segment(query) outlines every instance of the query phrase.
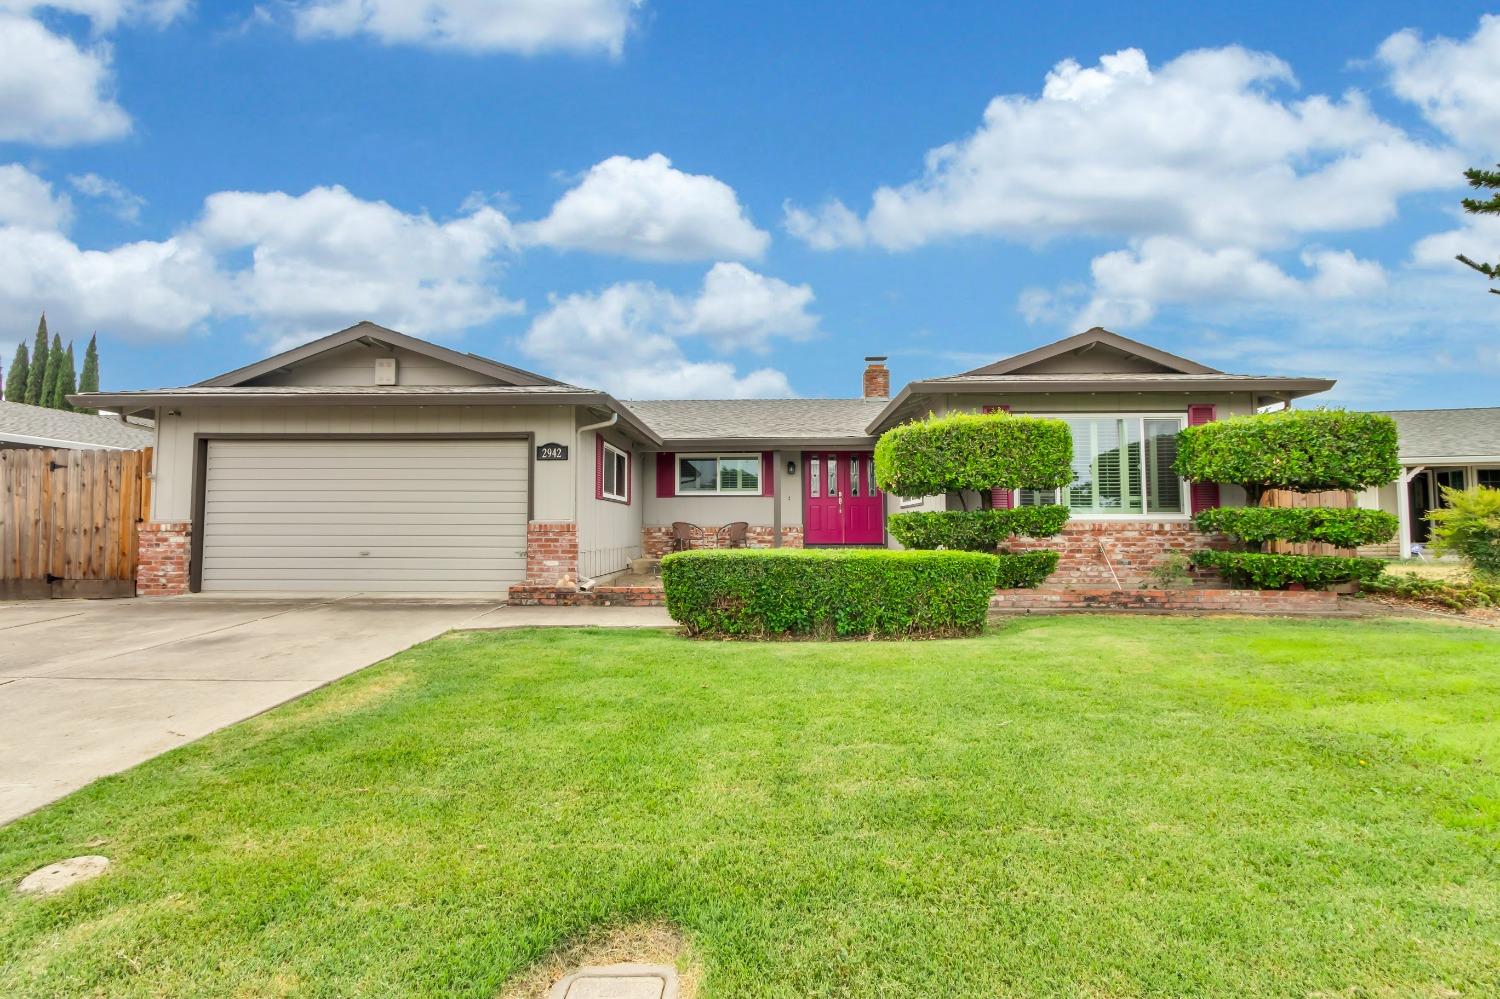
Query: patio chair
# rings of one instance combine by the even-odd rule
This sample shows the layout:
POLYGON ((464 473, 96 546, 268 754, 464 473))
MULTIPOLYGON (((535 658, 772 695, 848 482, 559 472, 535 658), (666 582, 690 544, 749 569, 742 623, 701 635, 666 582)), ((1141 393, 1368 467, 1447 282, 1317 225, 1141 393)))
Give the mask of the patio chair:
POLYGON ((719 547, 732 548, 744 548, 748 547, 747 533, 748 523, 743 521, 727 524, 718 531, 719 539, 719 547))
POLYGON ((682 551, 689 550, 694 547, 694 542, 703 540, 704 531, 696 525, 686 522, 673 522, 672 527, 672 551, 682 551))

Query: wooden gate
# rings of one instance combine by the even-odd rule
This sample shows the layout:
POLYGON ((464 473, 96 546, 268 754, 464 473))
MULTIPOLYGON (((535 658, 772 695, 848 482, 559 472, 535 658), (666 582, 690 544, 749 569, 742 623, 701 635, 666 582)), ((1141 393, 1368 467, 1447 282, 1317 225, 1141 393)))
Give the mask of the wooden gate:
POLYGON ((151 448, 138 451, 15 449, 0 450, 0 597, 93 597, 134 596, 138 525, 149 511, 151 448))

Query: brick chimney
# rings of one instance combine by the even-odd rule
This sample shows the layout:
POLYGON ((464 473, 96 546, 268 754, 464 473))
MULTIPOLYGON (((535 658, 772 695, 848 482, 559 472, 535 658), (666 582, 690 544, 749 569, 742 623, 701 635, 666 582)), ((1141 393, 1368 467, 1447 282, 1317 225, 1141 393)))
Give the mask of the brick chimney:
POLYGON ((886 399, 890 397, 890 374, 884 363, 888 359, 884 356, 869 356, 864 359, 868 363, 863 374, 863 397, 867 399, 886 399))

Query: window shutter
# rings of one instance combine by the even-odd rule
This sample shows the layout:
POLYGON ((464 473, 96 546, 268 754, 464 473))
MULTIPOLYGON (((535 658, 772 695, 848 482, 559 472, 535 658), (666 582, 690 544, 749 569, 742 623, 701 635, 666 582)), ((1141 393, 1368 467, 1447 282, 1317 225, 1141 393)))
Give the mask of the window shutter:
POLYGON ((633 501, 633 477, 634 455, 633 451, 626 452, 625 463, 625 501, 628 506, 633 501))
MULTIPOLYGON (((1014 495, 1012 490, 1003 488, 994 488, 990 491, 992 507, 996 509, 1012 509, 1014 495)), ((1011 409, 1010 405, 983 406, 983 412, 987 414, 999 411, 1008 413, 1011 409)))
POLYGON ((675 496, 675 454, 671 452, 657 452, 656 457, 656 494, 658 498, 669 498, 675 496))
POLYGON ((604 466, 605 452, 603 435, 596 433, 596 499, 602 500, 604 496, 604 485, 605 471, 604 466))
POLYGON ((775 452, 767 451, 761 454, 762 476, 762 497, 771 497, 775 495, 774 481, 775 477, 775 452))
MULTIPOLYGON (((1220 486, 1216 483, 1192 483, 1190 487, 1191 512, 1195 515, 1199 512, 1220 506, 1220 486)), ((1193 404, 1188 407, 1188 426, 1197 426, 1212 422, 1216 419, 1216 407, 1212 404, 1193 404)))

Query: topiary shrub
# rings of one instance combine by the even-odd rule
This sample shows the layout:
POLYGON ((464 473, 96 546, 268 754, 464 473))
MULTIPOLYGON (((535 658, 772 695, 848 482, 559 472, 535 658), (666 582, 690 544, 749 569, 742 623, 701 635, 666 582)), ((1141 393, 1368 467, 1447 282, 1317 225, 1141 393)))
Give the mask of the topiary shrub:
POLYGON ((688 635, 704 637, 927 638, 976 634, 983 628, 1002 559, 995 555, 957 551, 737 549, 688 551, 666 555, 661 562, 667 610, 688 635))
POLYGON ((920 511, 892 514, 887 520, 891 536, 905 548, 924 550, 939 549, 994 552, 1011 536, 1040 538, 1053 536, 1060 532, 1070 516, 1067 508, 1059 505, 964 511, 920 511))
POLYGON ((1178 436, 1175 469, 1190 481, 1237 484, 1245 488, 1253 506, 1263 491, 1271 487, 1298 491, 1355 490, 1392 482, 1400 473, 1395 422, 1389 417, 1372 413, 1320 409, 1292 410, 1233 418, 1186 428, 1178 436))
POLYGON ((1072 482, 1072 445, 1070 429, 1062 420, 995 413, 985 415, 961 414, 906 423, 884 433, 875 446, 875 476, 879 489, 901 496, 927 496, 956 491, 987 491, 994 488, 1054 489, 1072 482))
POLYGON ((1335 556, 1316 556, 1234 551, 1200 550, 1191 554, 1194 565, 1215 569, 1232 582, 1251 585, 1263 589, 1281 589, 1293 584, 1319 589, 1336 584, 1374 579, 1382 573, 1385 565, 1377 559, 1335 556))
POLYGON ((1436 551, 1456 554, 1468 562, 1475 575, 1487 581, 1500 581, 1500 489, 1475 487, 1466 490, 1444 489, 1443 497, 1447 506, 1430 512, 1429 519, 1433 524, 1432 537, 1436 551))
POLYGON ((1056 569, 1061 555, 1055 550, 1033 550, 1022 552, 1004 552, 998 555, 996 587, 1002 589, 1039 587, 1056 569))
POLYGON ((1194 517, 1195 525, 1200 531, 1223 534, 1236 540, 1257 546, 1269 541, 1318 542, 1341 548, 1352 548, 1389 541, 1398 531, 1398 518, 1384 511, 1352 508, 1219 507, 1204 511, 1194 517))

